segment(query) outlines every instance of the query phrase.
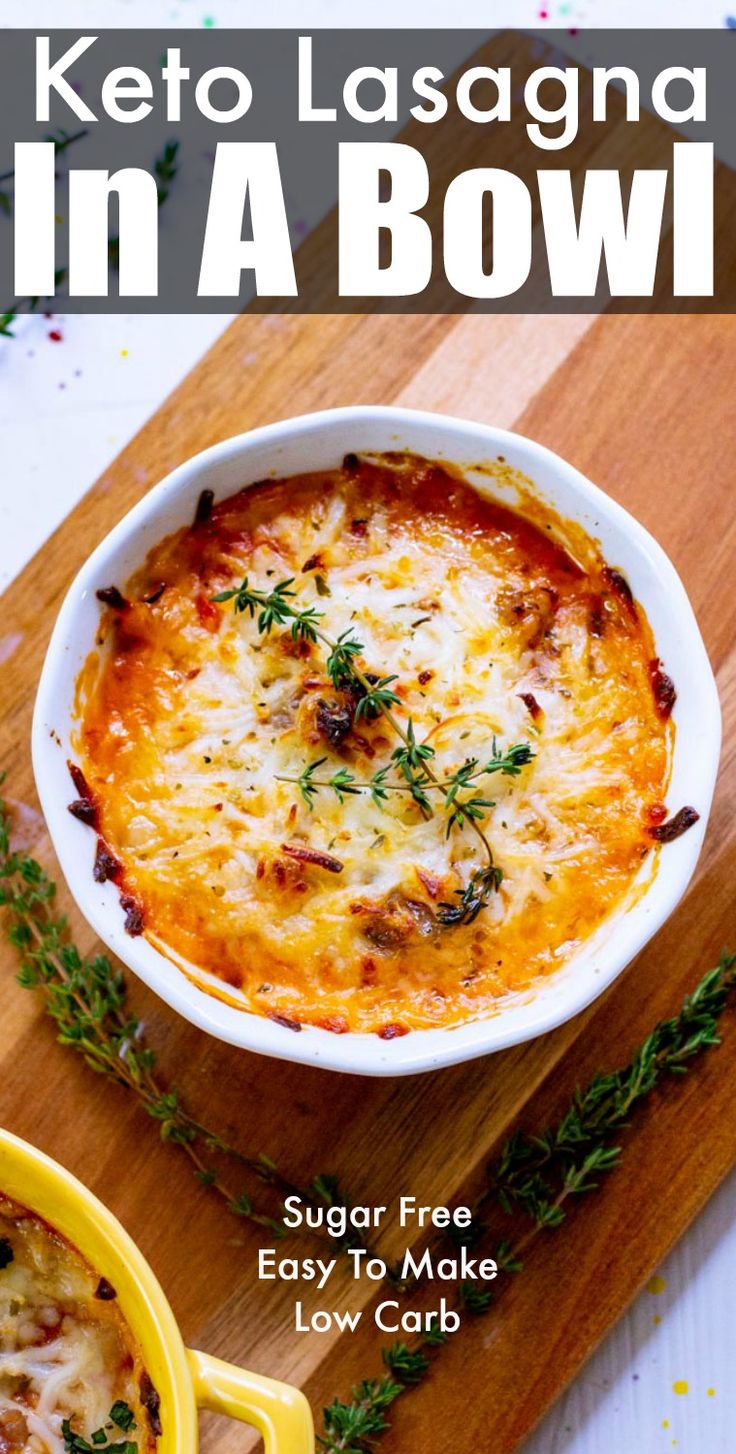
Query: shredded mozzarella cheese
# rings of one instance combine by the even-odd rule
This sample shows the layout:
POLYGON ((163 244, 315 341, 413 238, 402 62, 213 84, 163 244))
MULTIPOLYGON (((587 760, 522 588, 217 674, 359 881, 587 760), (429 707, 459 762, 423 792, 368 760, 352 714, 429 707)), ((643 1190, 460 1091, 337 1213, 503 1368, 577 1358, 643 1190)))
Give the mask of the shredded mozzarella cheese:
POLYGON ((574 558, 562 545, 563 523, 535 504, 526 518, 482 497, 454 474, 424 461, 404 457, 252 488, 217 506, 209 522, 161 542, 126 589, 128 607, 105 614, 106 647, 88 663, 81 684, 80 759, 100 812, 101 834, 120 865, 119 882, 141 905, 146 933, 176 961, 215 974, 240 1003, 265 1013, 345 1031, 452 1024, 490 1012, 569 956, 631 891, 645 856, 656 851, 647 832, 647 809, 665 794, 672 728, 656 711, 648 673, 655 650, 644 612, 630 601, 590 539, 578 531, 574 558), (337 746, 320 725, 319 702, 336 705, 321 643, 304 650, 284 626, 259 636, 257 621, 211 599, 245 575, 262 592, 293 575, 296 607, 313 604, 332 638, 351 631, 362 642, 361 668, 396 680, 398 718, 434 749, 433 770, 441 776, 518 743, 530 743, 535 758, 518 776, 482 776, 473 787, 489 803, 483 826, 504 877, 499 890, 472 925, 439 928, 437 904, 456 901, 484 856, 472 830, 447 832, 441 796, 430 789, 435 813, 426 819, 410 799, 392 792, 383 811, 365 794, 344 797, 320 789, 309 813, 292 781, 308 763, 326 757, 317 779, 345 767, 362 782, 387 763, 398 741, 385 721, 357 719, 337 746), (283 846, 329 854, 343 865, 339 873, 288 856, 283 846), (152 605, 144 600, 160 582, 166 587, 152 605))

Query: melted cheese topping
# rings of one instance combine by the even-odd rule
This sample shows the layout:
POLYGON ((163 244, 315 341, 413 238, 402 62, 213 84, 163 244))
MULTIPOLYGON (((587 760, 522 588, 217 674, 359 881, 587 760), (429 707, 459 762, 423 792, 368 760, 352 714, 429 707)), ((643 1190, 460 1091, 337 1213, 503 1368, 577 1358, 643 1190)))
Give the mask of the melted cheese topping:
POLYGON ((448 470, 413 456, 347 461, 343 470, 258 484, 217 505, 211 515, 160 543, 125 589, 126 606, 102 612, 102 649, 89 660, 79 684, 81 722, 76 743, 118 884, 140 908, 146 935, 175 960, 208 971, 240 992, 238 1002, 274 1018, 385 1034, 476 1019, 563 964, 630 891, 645 855, 657 853, 646 828, 668 784, 671 727, 656 708, 649 674, 655 650, 645 616, 588 537, 557 520, 529 495, 523 516, 489 500, 448 470), (323 756, 317 779, 345 767, 361 782, 388 763, 398 740, 383 718, 354 720, 350 695, 335 692, 325 672, 325 647, 294 641, 284 626, 260 636, 255 620, 211 599, 247 574, 252 587, 266 591, 293 575, 296 605, 319 609, 325 631, 358 635, 363 671, 396 678, 397 717, 434 748, 433 770, 443 775, 521 742, 536 754, 519 776, 482 777, 475 788, 489 801, 483 826, 504 876, 500 889, 472 924, 442 927, 437 905, 457 899, 485 858, 474 831, 451 829, 438 793, 428 819, 406 795, 391 793, 383 811, 366 795, 337 796, 320 789, 309 812, 291 778, 323 756), (340 873, 304 860, 304 849, 332 855, 342 866, 340 873))
POLYGON ((64 1454, 63 1422, 69 1420, 75 1433, 88 1440, 94 1432, 104 1427, 109 1442, 128 1440, 142 1450, 153 1451, 155 1444, 141 1400, 140 1383, 144 1374, 137 1348, 115 1302, 95 1296, 101 1280, 71 1246, 42 1221, 0 1194, 0 1451, 4 1454, 64 1454), (110 1411, 118 1400, 126 1403, 134 1415, 135 1427, 124 1433, 109 1420, 110 1411))

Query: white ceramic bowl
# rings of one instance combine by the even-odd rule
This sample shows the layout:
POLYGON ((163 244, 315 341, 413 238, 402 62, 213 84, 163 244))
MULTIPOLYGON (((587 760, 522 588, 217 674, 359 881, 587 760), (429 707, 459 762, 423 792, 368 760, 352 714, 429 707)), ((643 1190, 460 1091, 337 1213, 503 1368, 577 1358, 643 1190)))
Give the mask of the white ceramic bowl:
POLYGON ((355 407, 312 414, 259 428, 210 448, 173 471, 124 518, 86 561, 65 599, 48 650, 38 692, 33 727, 33 762, 38 792, 61 868, 81 911, 110 950, 185 1018, 217 1037, 253 1051, 333 1069, 371 1075, 394 1075, 421 1072, 463 1061, 530 1039, 564 1022, 584 1008, 610 984, 671 914, 688 884, 699 855, 712 797, 720 748, 720 711, 715 683, 694 615, 679 577, 660 547, 635 519, 558 456, 521 436, 483 425, 432 414, 381 407, 355 407), (658 653, 677 685, 675 752, 668 804, 672 811, 687 803, 698 809, 700 821, 662 853, 644 891, 618 910, 556 974, 491 1017, 456 1028, 421 1030, 389 1042, 368 1034, 336 1034, 306 1026, 300 1034, 210 996, 144 939, 126 936, 116 887, 93 881, 94 836, 67 812, 75 681, 94 641, 99 619, 98 587, 127 580, 159 538, 191 521, 201 489, 213 489, 217 500, 258 479, 338 466, 345 453, 404 449, 459 465, 478 488, 514 502, 513 489, 472 471, 474 466, 503 457, 508 465, 529 477, 542 500, 600 540, 605 559, 624 573, 652 623, 658 653))

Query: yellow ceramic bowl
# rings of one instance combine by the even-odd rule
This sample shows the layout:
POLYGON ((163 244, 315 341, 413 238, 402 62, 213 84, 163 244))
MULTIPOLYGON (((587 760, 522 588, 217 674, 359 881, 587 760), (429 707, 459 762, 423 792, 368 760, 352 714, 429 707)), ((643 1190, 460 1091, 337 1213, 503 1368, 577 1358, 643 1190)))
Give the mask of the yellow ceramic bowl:
POLYGON ((158 1442, 158 1454, 197 1454, 197 1409, 213 1410, 254 1426, 264 1438, 266 1454, 314 1454, 312 1415, 303 1394, 291 1386, 246 1371, 197 1351, 186 1349, 169 1304, 145 1259, 118 1221, 88 1189, 61 1166, 21 1139, 0 1129, 0 1190, 49 1222, 85 1256, 96 1272, 108 1279, 117 1291, 120 1308, 140 1347, 146 1367, 161 1398, 162 1435, 158 1442))

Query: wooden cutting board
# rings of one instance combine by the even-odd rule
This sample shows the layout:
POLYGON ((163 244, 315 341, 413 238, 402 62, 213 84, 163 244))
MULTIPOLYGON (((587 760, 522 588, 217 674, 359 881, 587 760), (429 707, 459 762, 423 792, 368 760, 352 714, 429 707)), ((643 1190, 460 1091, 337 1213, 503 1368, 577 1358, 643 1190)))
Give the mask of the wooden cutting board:
MULTIPOLYGON (((166 1076, 180 1086, 191 1109, 245 1151, 266 1151, 299 1183, 322 1171, 336 1171, 355 1202, 389 1203, 403 1190, 432 1205, 470 1199, 495 1145, 517 1124, 539 1129, 555 1117, 577 1082, 625 1060, 659 1017, 672 1013, 727 941, 736 944, 733 874, 736 852, 736 596, 732 587, 736 531, 731 482, 736 451, 736 319, 719 317, 290 317, 249 314, 236 322, 119 457, 3 597, 0 615, 0 759, 20 841, 56 872, 32 784, 29 748, 31 711, 43 654, 63 594, 82 561, 122 514, 172 467, 208 444, 274 418, 340 404, 389 403, 446 411, 520 430, 559 451, 635 513, 656 534, 685 579, 718 675, 725 714, 726 744, 715 808, 697 880, 668 926, 598 1005, 542 1040, 471 1065, 398 1082, 359 1080, 272 1062, 221 1045, 188 1026, 135 982, 131 994, 166 1076)), ((515 1450, 736 1160, 736 1034, 726 1026, 723 1047, 639 1114, 621 1169, 548 1240, 542 1238, 489 1317, 468 1325, 442 1352, 429 1381, 397 1406, 385 1454, 515 1450)), ((193 1179, 186 1163, 122 1091, 103 1082, 57 1042, 37 1000, 14 983, 14 953, 0 943, 0 1122, 50 1152, 85 1180, 115 1210, 155 1267, 188 1340, 231 1360, 302 1383, 317 1411, 357 1379, 380 1372, 380 1336, 366 1317, 354 1335, 296 1335, 293 1326, 294 1288, 256 1281, 257 1237, 193 1179)), ((203 1446, 220 1454, 245 1447, 242 1433, 209 1419, 203 1446)), ((359 1308, 369 1288, 343 1277, 329 1287, 328 1306, 359 1308)), ((333 223, 330 219, 305 245, 304 266, 321 273, 333 223)), ((74 910, 70 918, 82 949, 92 949, 93 937, 74 910)), ((663 127, 650 123, 650 159, 661 154, 663 127)), ((475 135, 462 141, 467 165, 480 159, 475 135)), ((494 156, 495 164, 514 164, 511 138, 494 156)), ((390 1255, 402 1250, 394 1228, 380 1245, 390 1255)), ((306 1311, 326 1300, 301 1288, 306 1311)), ((591 162, 581 138, 574 165, 591 162)))
MULTIPOLYGON (((136 983, 132 995, 166 1074, 180 1085, 193 1109, 244 1149, 267 1151, 300 1181, 321 1170, 337 1171, 355 1200, 384 1203, 405 1190, 436 1204, 470 1195, 495 1144, 516 1123, 539 1128, 554 1117, 577 1082, 623 1061, 659 1016, 671 1013, 727 941, 736 944, 734 715, 736 710, 736 598, 731 586, 736 536, 732 478, 736 444, 732 383, 736 370, 736 320, 721 317, 310 319, 247 316, 239 319, 116 461, 4 596, 0 620, 0 756, 21 839, 53 867, 32 784, 28 743, 32 704, 43 652, 64 590, 90 549, 150 485, 193 451, 249 426, 302 410, 355 402, 387 402, 450 411, 521 430, 559 451, 629 508, 658 536, 685 579, 717 673, 725 712, 725 747, 716 803, 697 880, 674 918, 598 1006, 545 1038, 484 1061, 405 1081, 369 1081, 287 1066, 224 1047, 185 1024, 136 983)), ((490 1427, 496 1454, 515 1449, 736 1160, 736 1034, 726 1025, 723 1044, 691 1076, 657 1095, 629 1133, 623 1165, 560 1231, 540 1241, 489 1317, 470 1324, 442 1352, 429 1382, 399 1405, 385 1449, 435 1454, 450 1441, 458 1454, 482 1448, 490 1427)), ((121 1091, 98 1079, 57 1042, 34 997, 15 986, 13 953, 1 945, 1 1122, 59 1158, 107 1201, 139 1242, 170 1296, 186 1338, 229 1359, 303 1383, 316 1409, 378 1367, 379 1336, 369 1321, 341 1339, 293 1332, 293 1289, 256 1281, 256 1237, 194 1181, 179 1151, 159 1143, 156 1130, 121 1091)), ((212 1420, 206 1432, 206 1449, 243 1448, 242 1437, 212 1420)), ((330 1288, 329 1306, 358 1308, 364 1290, 343 1280, 330 1288)), ((81 945, 91 947, 91 933, 72 915, 81 945)), ((307 1309, 326 1300, 303 1292, 307 1309)), ((383 1245, 398 1251, 395 1231, 383 1245)))

